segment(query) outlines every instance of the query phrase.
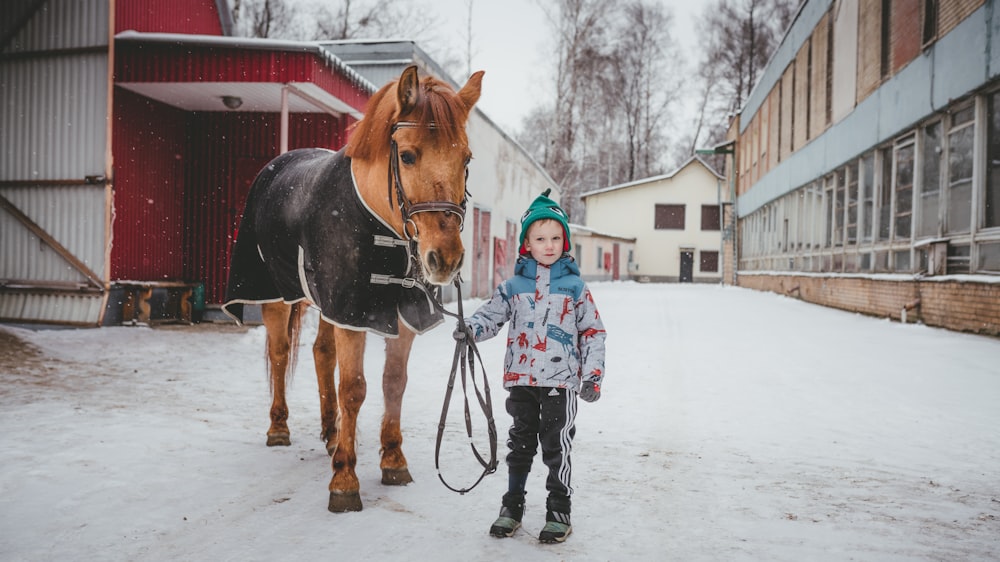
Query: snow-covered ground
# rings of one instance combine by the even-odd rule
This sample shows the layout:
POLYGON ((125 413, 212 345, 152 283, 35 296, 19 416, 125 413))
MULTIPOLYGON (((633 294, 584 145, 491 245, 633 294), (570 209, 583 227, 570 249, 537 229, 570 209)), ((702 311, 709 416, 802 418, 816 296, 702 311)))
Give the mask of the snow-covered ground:
MULTIPOLYGON (((263 329, 221 326, 39 330, 0 326, 0 335, 27 341, 24 361, 1 360, 0 424, 0 560, 18 560, 550 560, 831 560, 1000 560, 1000 340, 849 314, 770 294, 715 286, 597 283, 591 286, 609 332, 607 376, 600 402, 581 405, 574 454, 574 534, 562 545, 540 545, 535 538, 543 523, 545 491, 540 459, 530 480, 525 528, 509 540, 487 536, 507 482, 504 467, 464 496, 443 487, 434 469, 434 443, 453 347, 451 321, 416 341, 403 413, 405 449, 416 482, 406 487, 381 486, 378 463, 382 342, 370 337, 368 355, 369 391, 359 425, 359 471, 364 511, 337 515, 326 511, 330 466, 319 433, 318 401, 309 345, 304 343, 290 397, 292 447, 265 447, 269 400, 263 360, 263 329)), ((480 472, 464 437, 460 412, 453 408, 442 460, 444 477, 457 486, 469 485, 480 472)), ((500 380, 503 340, 481 343, 490 379, 502 451, 508 424, 500 380)), ((482 436, 483 420, 474 409, 476 430, 482 436)), ((308 317, 307 332, 315 333, 315 316, 308 317)), ((479 300, 464 303, 470 313, 479 300)))

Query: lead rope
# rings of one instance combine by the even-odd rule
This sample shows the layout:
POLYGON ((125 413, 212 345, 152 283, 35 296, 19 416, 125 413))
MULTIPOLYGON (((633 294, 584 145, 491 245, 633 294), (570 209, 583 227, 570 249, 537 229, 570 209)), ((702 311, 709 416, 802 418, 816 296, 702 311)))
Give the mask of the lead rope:
MULTIPOLYGON (((487 375, 480 355, 474 339, 467 337, 462 340, 456 340, 456 346, 439 424, 435 448, 435 465, 440 481, 449 489, 463 495, 474 488, 489 474, 496 472, 497 466, 497 436, 487 375), (440 467, 440 452, 447 420, 448 412, 457 374, 461 370, 461 380, 464 402, 464 411, 466 431, 473 454, 484 470, 473 484, 466 488, 456 488, 449 484, 442 475, 440 467), (472 385, 481 409, 487 420, 487 430, 489 439, 490 457, 488 461, 481 455, 473 441, 473 433, 467 383, 471 372, 472 385), (476 357, 479 361, 479 369, 482 374, 483 388, 481 392, 476 380, 476 357)), ((457 314, 448 311, 435 299, 430 299, 441 312, 457 319, 458 327, 463 333, 467 333, 467 327, 464 321, 461 286, 457 278, 454 284, 457 290, 457 314)))

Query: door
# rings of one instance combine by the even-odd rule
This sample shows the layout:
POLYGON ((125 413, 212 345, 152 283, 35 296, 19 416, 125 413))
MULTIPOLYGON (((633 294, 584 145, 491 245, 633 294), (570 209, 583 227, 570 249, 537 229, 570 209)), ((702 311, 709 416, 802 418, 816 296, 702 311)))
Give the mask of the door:
POLYGON ((682 283, 689 283, 693 281, 693 275, 694 251, 681 251, 680 260, 680 276, 679 281, 682 283))
POLYGON ((617 281, 620 279, 620 246, 618 243, 614 243, 612 253, 612 280, 617 281))
POLYGON ((489 275, 490 267, 490 232, 491 212, 474 207, 472 280, 471 296, 488 298, 492 291, 490 284, 491 280, 489 275))

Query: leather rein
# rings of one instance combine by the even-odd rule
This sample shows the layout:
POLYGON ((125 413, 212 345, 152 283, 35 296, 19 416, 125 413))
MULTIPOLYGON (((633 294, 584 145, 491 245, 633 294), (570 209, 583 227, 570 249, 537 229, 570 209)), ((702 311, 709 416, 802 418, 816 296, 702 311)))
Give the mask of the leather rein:
MULTIPOLYGON (((435 465, 440 481, 450 490, 462 494, 471 490, 481 482, 486 475, 496 472, 498 463, 497 454, 497 435, 487 375, 479 352, 474 340, 467 337, 460 341, 457 340, 437 433, 435 448, 435 465), (460 371, 464 406, 464 417, 466 432, 473 454, 484 470, 474 483, 466 488, 456 488, 449 484, 441 473, 440 462, 440 453, 456 379, 460 371), (489 444, 489 459, 479 452, 474 442, 468 386, 470 377, 478 404, 486 419, 489 444), (476 358, 482 377, 482 390, 476 380, 476 358)), ((411 216, 423 212, 443 212, 458 215, 460 222, 460 232, 463 227, 469 193, 466 188, 461 204, 444 201, 412 203, 404 192, 400 175, 400 157, 394 135, 399 128, 418 128, 420 124, 408 121, 394 123, 392 130, 388 188, 390 206, 395 195, 403 221, 403 236, 411 245, 418 238, 418 230, 411 216), (409 230, 410 224, 413 229, 412 236, 409 230)), ((398 282, 405 288, 416 287, 423 291, 435 308, 443 314, 457 319, 458 329, 466 334, 462 301, 461 278, 455 278, 454 285, 457 291, 457 313, 449 312, 442 304, 439 290, 428 289, 424 282, 413 278, 397 279, 386 276, 377 277, 373 274, 372 283, 383 283, 398 282)), ((411 259, 419 262, 416 252, 411 252, 411 259)), ((435 123, 429 123, 428 127, 435 128, 435 123)), ((468 168, 466 167, 466 182, 468 178, 468 168)), ((418 278, 420 268, 416 267, 418 278)))

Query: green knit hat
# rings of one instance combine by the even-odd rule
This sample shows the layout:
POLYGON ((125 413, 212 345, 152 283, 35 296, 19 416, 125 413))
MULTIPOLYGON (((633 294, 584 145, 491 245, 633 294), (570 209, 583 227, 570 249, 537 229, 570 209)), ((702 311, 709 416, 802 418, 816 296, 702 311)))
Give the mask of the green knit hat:
POLYGON ((552 219, 558 221, 562 226, 564 233, 564 246, 563 251, 567 252, 571 249, 570 240, 570 230, 568 225, 566 213, 563 210, 557 203, 548 197, 552 189, 546 189, 543 193, 534 200, 522 217, 521 222, 521 229, 519 243, 519 254, 523 255, 528 254, 524 243, 526 234, 530 225, 534 222, 541 219, 552 219))

